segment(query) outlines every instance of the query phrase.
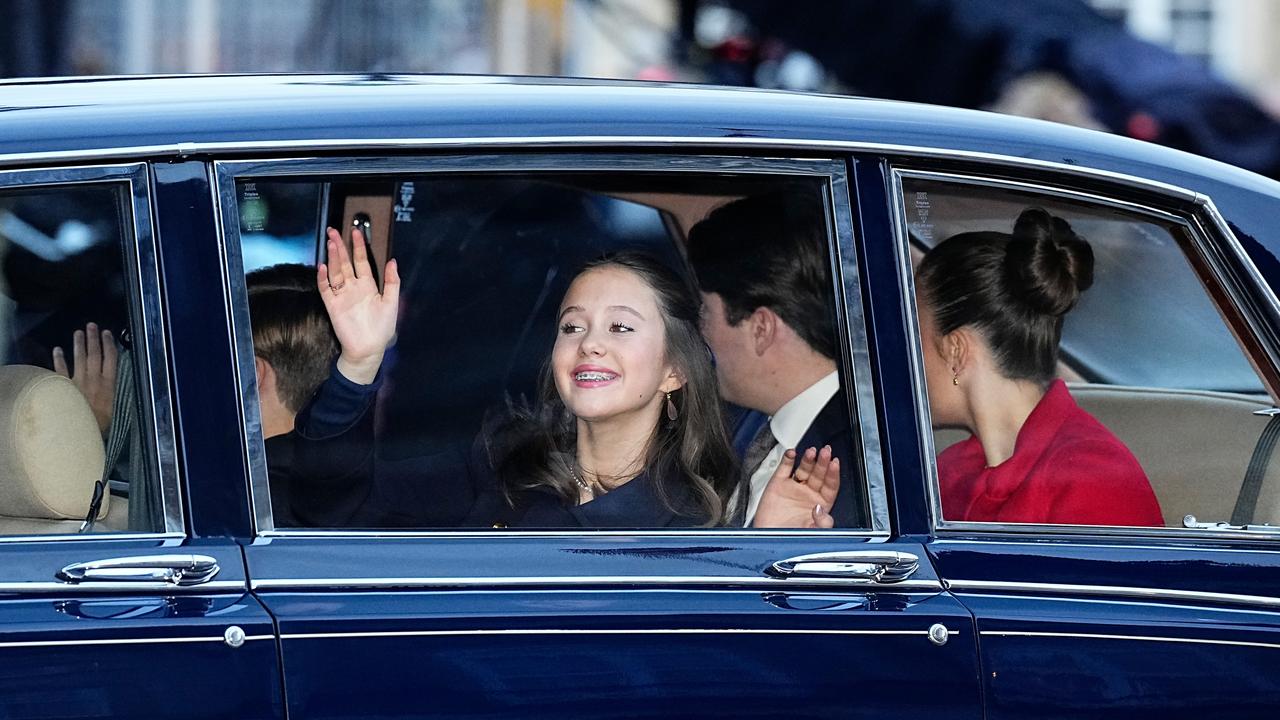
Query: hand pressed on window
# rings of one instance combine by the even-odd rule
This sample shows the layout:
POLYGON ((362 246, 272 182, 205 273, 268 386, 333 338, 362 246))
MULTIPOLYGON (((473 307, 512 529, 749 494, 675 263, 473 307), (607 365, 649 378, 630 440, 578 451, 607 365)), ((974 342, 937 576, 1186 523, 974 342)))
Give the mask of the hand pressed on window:
POLYGON ((101 432, 105 434, 110 425, 116 385, 118 355, 113 336, 109 330, 100 330, 96 323, 88 322, 83 330, 75 330, 72 340, 73 358, 72 374, 68 369, 62 346, 55 346, 52 352, 54 372, 70 379, 85 397, 92 410, 101 432))

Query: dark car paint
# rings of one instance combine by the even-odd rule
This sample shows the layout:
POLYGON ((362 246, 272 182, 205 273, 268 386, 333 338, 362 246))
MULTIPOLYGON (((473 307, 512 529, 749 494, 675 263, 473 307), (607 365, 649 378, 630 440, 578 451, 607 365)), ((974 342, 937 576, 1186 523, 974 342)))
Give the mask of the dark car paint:
MULTIPOLYGON (((216 553, 224 568, 218 580, 253 581, 253 589, 163 596, 0 594, 0 660, 19 669, 0 678, 0 717, 149 716, 281 717, 286 697, 290 717, 537 716, 628 717, 640 715, 1025 717, 1164 716, 1193 709, 1251 718, 1280 703, 1277 613, 1224 597, 1280 598, 1280 559, 1270 542, 1028 535, 1021 542, 999 532, 958 534, 934 531, 899 269, 893 238, 889 159, 922 166, 971 169, 1150 198, 1117 180, 1007 164, 977 156, 920 159, 912 148, 997 155, 1107 171, 1169 183, 1211 197, 1265 277, 1280 282, 1280 235, 1271 217, 1280 185, 1218 163, 1120 138, 987 114, 875 101, 690 87, 395 76, 257 76, 0 84, 0 168, 103 162, 76 153, 152 161, 153 207, 166 298, 165 318, 189 539, 182 549, 216 553), (785 535, 369 538, 255 537, 228 306, 208 159, 429 152, 432 140, 467 150, 489 139, 510 148, 526 137, 557 145, 588 137, 595 146, 711 147, 717 152, 804 153, 849 158, 854 225, 893 528, 889 541, 785 535), (952 590, 868 591, 814 585, 783 593, 752 584, 772 561, 802 553, 870 547, 913 551, 923 562, 913 579, 957 581, 952 590), (107 651, 97 644, 52 652, 29 641, 219 632, 233 622, 255 638, 276 633, 278 653, 261 638, 235 650, 223 644, 164 645, 164 653, 107 651), (922 630, 937 621, 950 627, 950 641, 935 647, 923 636, 741 636, 702 631, 755 629, 922 630), (1219 594, 1199 600, 1100 597, 1095 588, 1158 588, 1219 594), (1037 588, 975 590, 980 583, 1041 583, 1037 588), (826 148, 790 150, 776 141, 811 141, 826 148), (1170 638, 1223 640, 1237 645, 1170 642, 1170 638)), ((0 582, 47 581, 68 562, 173 549, 174 541, 95 539, 83 542, 0 544, 0 582)))

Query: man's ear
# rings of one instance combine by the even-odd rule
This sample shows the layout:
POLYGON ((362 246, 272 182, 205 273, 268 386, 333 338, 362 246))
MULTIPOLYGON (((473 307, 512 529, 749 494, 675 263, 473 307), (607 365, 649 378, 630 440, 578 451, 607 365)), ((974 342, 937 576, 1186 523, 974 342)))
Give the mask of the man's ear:
POLYGON ((255 372, 260 397, 269 393, 274 396, 276 389, 276 377, 274 369, 270 363, 259 356, 255 356, 255 372))
POLYGON ((775 312, 766 307, 760 307, 753 311, 744 322, 749 323, 752 345, 757 356, 761 356, 775 343, 778 338, 780 319, 775 312))

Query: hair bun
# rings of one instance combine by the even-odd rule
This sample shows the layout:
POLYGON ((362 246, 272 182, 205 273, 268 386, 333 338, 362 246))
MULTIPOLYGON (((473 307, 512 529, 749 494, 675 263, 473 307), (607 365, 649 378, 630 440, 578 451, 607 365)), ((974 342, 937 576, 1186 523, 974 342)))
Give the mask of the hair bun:
POLYGON ((1025 209, 1017 218, 1012 237, 1006 249, 1005 265, 1008 292, 1038 312, 1055 316, 1065 315, 1078 301, 1081 293, 1090 287, 1093 281, 1094 256, 1090 244, 1074 232, 1067 221, 1039 207, 1025 209))

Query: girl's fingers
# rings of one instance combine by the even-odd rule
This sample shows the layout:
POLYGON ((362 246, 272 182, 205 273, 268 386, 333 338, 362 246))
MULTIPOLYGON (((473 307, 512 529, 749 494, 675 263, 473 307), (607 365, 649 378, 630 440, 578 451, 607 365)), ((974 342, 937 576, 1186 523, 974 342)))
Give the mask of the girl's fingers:
POLYGON ((827 529, 834 527, 834 520, 823 505, 817 505, 812 511, 811 516, 815 527, 827 529))
POLYGON ((791 473, 792 468, 795 464, 796 452, 794 449, 789 449, 784 453, 783 457, 773 475, 773 479, 779 479, 788 477, 791 473))
POLYGON ((331 289, 339 292, 344 286, 347 281, 354 278, 354 272, 343 241, 339 233, 334 228, 327 228, 327 248, 328 262, 325 264, 328 272, 328 284, 331 289))
POLYGON ((795 471, 793 478, 797 483, 805 483, 812 474, 817 460, 817 453, 815 449, 811 447, 806 450, 798 467, 795 471))
POLYGON ((840 487, 840 464, 838 458, 832 458, 829 464, 820 488, 816 488, 823 498, 826 507, 829 508, 833 506, 840 487))

